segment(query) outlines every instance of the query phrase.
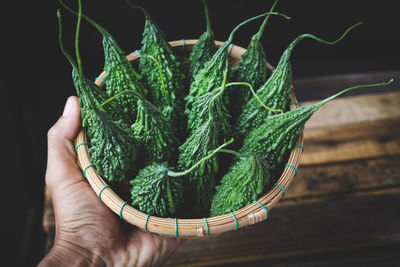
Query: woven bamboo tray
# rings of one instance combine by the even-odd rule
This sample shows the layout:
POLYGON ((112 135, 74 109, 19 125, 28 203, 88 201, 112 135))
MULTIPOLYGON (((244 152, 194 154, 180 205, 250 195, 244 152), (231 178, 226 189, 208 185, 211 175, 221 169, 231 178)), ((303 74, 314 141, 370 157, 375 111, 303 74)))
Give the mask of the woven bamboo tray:
MULTIPOLYGON (((287 163, 282 174, 276 183, 266 194, 262 196, 256 201, 240 209, 228 214, 214 217, 194 219, 162 218, 154 216, 150 216, 130 206, 129 203, 119 197, 97 173, 95 168, 91 162, 88 150, 86 129, 82 127, 75 140, 75 144, 78 158, 78 162, 84 174, 94 191, 105 204, 125 221, 136 226, 144 231, 155 233, 165 236, 174 237, 178 236, 189 239, 221 234, 228 231, 237 230, 242 227, 248 226, 266 220, 270 215, 270 211, 283 196, 297 172, 297 168, 299 163, 303 148, 303 130, 299 133, 296 144, 291 152, 287 163)), ((182 62, 186 60, 193 46, 197 41, 197 39, 187 40, 182 39, 177 41, 171 41, 170 44, 182 62)), ((230 67, 234 66, 240 61, 242 53, 246 51, 244 48, 232 45, 228 48, 230 55, 230 67)), ((136 63, 140 56, 139 51, 135 51, 127 56, 128 60, 136 63)), ((298 108, 297 99, 292 91, 290 98, 291 103, 290 108, 293 109, 298 108)), ((97 86, 104 86, 103 80, 106 73, 102 72, 96 80, 97 86)), ((216 41, 218 47, 222 45, 222 42, 216 41)), ((274 69, 271 65, 267 64, 269 69, 274 69)))

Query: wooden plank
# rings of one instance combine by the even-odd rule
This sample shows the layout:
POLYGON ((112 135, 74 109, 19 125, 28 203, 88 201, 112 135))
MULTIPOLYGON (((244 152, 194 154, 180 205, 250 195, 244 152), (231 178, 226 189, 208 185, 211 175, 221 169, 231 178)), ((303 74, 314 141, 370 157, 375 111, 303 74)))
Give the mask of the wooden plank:
MULTIPOLYGON (((306 129, 312 129, 316 128, 340 126, 348 124, 379 121, 382 120, 400 119, 400 92, 396 92, 380 93, 370 95, 348 96, 340 97, 329 102, 320 108, 311 118, 306 124, 306 129)), ((303 105, 308 105, 316 103, 318 101, 307 102, 301 103, 303 105)))
MULTIPOLYGON (((316 112, 306 124, 304 135, 305 142, 304 143, 306 150, 301 159, 300 165, 304 165, 319 164, 331 162, 344 161, 390 155, 395 155, 400 153, 400 135, 396 134, 400 131, 400 92, 392 92, 388 93, 360 96, 344 97, 334 100, 326 105, 316 112)), ((315 102, 307 102, 306 106, 315 102)))
POLYGON ((347 161, 352 160, 390 155, 396 155, 400 154, 400 134, 396 134, 400 132, 400 118, 388 120, 381 120, 370 122, 363 122, 365 123, 339 125, 331 127, 323 127, 308 129, 306 128, 304 132, 304 143, 305 151, 301 157, 300 166, 320 164, 332 162, 347 161))
POLYGON ((400 170, 398 166, 400 155, 390 157, 365 159, 347 163, 343 162, 301 167, 298 175, 287 192, 286 196, 278 203, 277 208, 271 211, 271 218, 264 222, 242 229, 238 232, 231 232, 204 240, 190 240, 185 242, 171 258, 167 265, 174 265, 186 264, 196 266, 252 262, 250 261, 278 259, 339 251, 345 249, 365 248, 390 244, 400 244, 400 230, 396 228, 400 221, 400 213, 396 204, 400 197, 400 170), (191 258, 187 258, 190 252, 191 258))
POLYGON ((333 75, 316 76, 308 77, 303 77, 299 79, 295 77, 293 83, 298 100, 302 102, 311 100, 324 98, 334 94, 341 90, 360 84, 373 84, 387 81, 394 78, 395 82, 383 87, 374 87, 364 88, 346 93, 346 96, 363 94, 361 95, 398 91, 398 82, 396 79, 399 77, 400 69, 390 70, 370 72, 354 73, 345 73, 333 75))
POLYGON ((236 232, 231 232, 204 240, 190 240, 185 242, 170 259, 165 265, 169 266, 207 266, 223 264, 239 263, 243 264, 257 260, 284 259, 305 255, 314 255, 322 253, 340 251, 358 248, 372 248, 390 244, 400 244, 400 231, 398 227, 400 220, 400 213, 396 205, 400 199, 400 187, 395 190, 384 190, 383 194, 371 196, 367 195, 359 196, 351 194, 330 197, 321 201, 293 206, 286 206, 272 211, 270 218, 266 221, 236 232))

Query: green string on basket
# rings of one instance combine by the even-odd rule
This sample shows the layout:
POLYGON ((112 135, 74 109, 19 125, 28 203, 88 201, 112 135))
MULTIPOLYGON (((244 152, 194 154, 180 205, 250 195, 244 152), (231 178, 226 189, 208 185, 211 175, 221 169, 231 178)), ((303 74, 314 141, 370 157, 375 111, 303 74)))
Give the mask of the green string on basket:
POLYGON ((238 222, 233 212, 230 212, 230 213, 232 216, 235 222, 235 231, 239 230, 238 229, 238 222))
POLYGON ((209 229, 208 225, 207 220, 204 216, 203 219, 205 223, 206 229, 206 234, 208 237, 209 233, 209 229))
POLYGON ((95 80, 95 82, 98 80, 102 81, 106 86, 106 80, 100 77, 96 77, 95 80))
POLYGON ((286 164, 284 165, 292 168, 295 170, 295 176, 297 176, 298 171, 296 167, 290 164, 286 164))
POLYGON ((78 144, 75 146, 75 151, 77 154, 77 150, 79 146, 84 145, 90 145, 86 142, 82 142, 78 144))
POLYGON ((302 153, 304 150, 304 146, 297 144, 295 144, 295 146, 300 147, 302 149, 302 153))
POLYGON ((257 201, 253 201, 253 203, 256 203, 263 208, 266 212, 268 217, 269 217, 269 212, 267 208, 259 202, 257 201))
POLYGON ((107 187, 111 187, 109 185, 105 185, 99 192, 98 197, 100 201, 102 201, 101 196, 102 193, 104 189, 109 188, 107 187))
POLYGON ((122 212, 124 207, 127 203, 128 202, 124 202, 121 207, 120 210, 119 215, 121 219, 125 221, 122 215, 122 212))
POLYGON ((85 179, 87 179, 86 174, 86 170, 90 167, 95 167, 95 165, 94 164, 90 164, 84 168, 83 171, 83 175, 85 179))
POLYGON ((282 196, 284 197, 286 193, 285 189, 280 185, 279 184, 275 184, 273 185, 279 188, 280 188, 283 193, 282 196))
POLYGON ((144 228, 147 233, 148 231, 148 230, 147 226, 150 215, 149 213, 146 218, 144 228))
POLYGON ((177 219, 175 216, 175 236, 178 237, 178 226, 177 219))

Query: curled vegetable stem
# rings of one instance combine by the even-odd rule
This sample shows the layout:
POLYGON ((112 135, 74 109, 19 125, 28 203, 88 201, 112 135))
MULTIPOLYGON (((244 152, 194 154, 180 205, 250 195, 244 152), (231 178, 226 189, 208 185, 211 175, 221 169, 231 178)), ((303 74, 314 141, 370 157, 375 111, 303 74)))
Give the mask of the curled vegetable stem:
POLYGON ((206 20, 206 28, 207 26, 206 30, 209 32, 211 31, 210 18, 209 20, 208 8, 207 4, 205 0, 202 0, 203 5, 204 9, 205 16, 206 20))
POLYGON ((166 90, 165 84, 162 73, 161 67, 157 59, 156 59, 152 56, 150 55, 146 56, 150 58, 157 64, 159 72, 159 73, 163 88, 164 93, 167 100, 167 103, 170 103, 167 91, 166 90))
POLYGON ((291 18, 286 15, 281 13, 275 12, 268 12, 261 14, 257 16, 250 18, 244 21, 235 27, 232 31, 228 38, 228 43, 231 43, 233 39, 233 37, 236 31, 242 26, 248 23, 249 22, 265 16, 272 15, 278 15, 283 17, 287 19, 289 19, 291 18))
MULTIPOLYGON (((270 16, 271 15, 267 15, 262 24, 259 30, 254 37, 256 42, 258 42, 260 39, 264 31, 266 25, 270 16)), ((270 10, 270 12, 273 12, 274 9, 278 1, 279 0, 275 0, 270 10)), ((286 19, 290 19, 290 17, 285 17, 286 19)))
POLYGON ((273 109, 266 106, 259 97, 256 93, 251 85, 251 84, 244 82, 233 82, 228 84, 227 85, 227 86, 238 85, 243 85, 248 86, 250 90, 256 99, 260 104, 262 106, 267 110, 268 110, 275 113, 283 113, 283 110, 281 109, 273 109))
MULTIPOLYGON (((100 108, 112 101, 124 94, 128 94, 126 93, 132 94, 139 99, 143 98, 136 92, 132 90, 125 90, 109 98, 105 101, 97 106, 97 108, 100 108)), ((95 109, 92 109, 85 117, 82 122, 82 126, 85 127, 88 119, 95 111, 95 109)))
POLYGON ((389 80, 389 81, 381 83, 374 84, 370 84, 360 85, 354 86, 343 90, 338 93, 327 98, 315 104, 318 108, 335 98, 347 92, 355 89, 368 87, 385 86, 390 84, 393 82, 393 78, 389 80))
POLYGON ((226 69, 224 72, 224 77, 222 86, 216 89, 219 90, 219 88, 221 88, 221 91, 216 94, 210 101, 208 104, 208 109, 210 119, 211 118, 213 118, 213 115, 211 111, 211 106, 214 102, 223 92, 226 87, 227 77, 228 72, 226 69))
POLYGON ((214 150, 213 151, 213 152, 204 157, 196 163, 190 168, 184 171, 180 172, 168 171, 168 176, 175 177, 183 176, 186 175, 192 171, 199 166, 199 165, 213 156, 223 148, 232 143, 235 140, 232 138, 214 150))
POLYGON ((224 81, 223 85, 217 88, 216 90, 220 90, 211 100, 209 103, 209 116, 212 117, 211 109, 211 105, 215 100, 217 98, 224 92, 225 88, 237 85, 243 85, 248 86, 250 90, 256 99, 260 104, 262 107, 269 111, 276 113, 283 113, 283 110, 281 109, 273 109, 265 105, 262 101, 258 96, 251 85, 251 84, 244 82, 233 82, 226 84, 226 77, 227 71, 224 76, 224 81))

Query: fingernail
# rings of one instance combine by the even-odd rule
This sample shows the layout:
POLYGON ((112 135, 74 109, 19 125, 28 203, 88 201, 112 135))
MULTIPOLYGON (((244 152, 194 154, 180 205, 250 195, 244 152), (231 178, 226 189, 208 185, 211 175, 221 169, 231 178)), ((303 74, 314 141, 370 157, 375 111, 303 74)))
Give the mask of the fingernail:
POLYGON ((72 100, 71 98, 68 98, 64 108, 62 116, 64 117, 68 116, 69 112, 70 112, 73 105, 72 100))

